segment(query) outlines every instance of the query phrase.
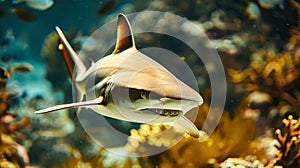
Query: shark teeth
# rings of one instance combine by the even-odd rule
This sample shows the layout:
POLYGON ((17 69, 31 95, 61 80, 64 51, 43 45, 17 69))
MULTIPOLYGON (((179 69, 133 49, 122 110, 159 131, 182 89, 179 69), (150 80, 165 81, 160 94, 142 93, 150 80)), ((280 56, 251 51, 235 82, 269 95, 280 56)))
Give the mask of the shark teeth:
POLYGON ((181 111, 177 110, 163 109, 155 108, 151 108, 150 111, 160 114, 162 116, 168 116, 172 117, 177 116, 181 113, 182 113, 181 111))

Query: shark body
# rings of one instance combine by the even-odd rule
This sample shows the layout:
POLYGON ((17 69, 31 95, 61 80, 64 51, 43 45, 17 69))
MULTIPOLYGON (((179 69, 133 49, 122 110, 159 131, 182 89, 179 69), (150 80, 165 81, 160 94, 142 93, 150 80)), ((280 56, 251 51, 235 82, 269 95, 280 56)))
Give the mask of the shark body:
POLYGON ((114 51, 108 55, 94 63, 87 69, 67 40, 60 28, 56 26, 56 30, 59 36, 60 42, 59 48, 62 50, 69 73, 75 88, 76 102, 68 104, 64 104, 51 107, 34 112, 38 114, 46 113, 63 109, 80 107, 91 108, 96 112, 105 116, 125 121, 141 123, 168 123, 188 133, 194 137, 199 137, 199 132, 195 125, 183 115, 202 104, 203 100, 200 94, 174 76, 174 75, 161 65, 136 49, 132 30, 128 20, 125 15, 119 13, 117 27, 117 42, 114 51))

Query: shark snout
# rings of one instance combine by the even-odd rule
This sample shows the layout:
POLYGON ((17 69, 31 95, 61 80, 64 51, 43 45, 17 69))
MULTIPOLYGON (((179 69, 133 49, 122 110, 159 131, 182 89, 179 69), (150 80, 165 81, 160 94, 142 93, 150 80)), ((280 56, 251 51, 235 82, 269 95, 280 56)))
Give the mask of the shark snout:
POLYGON ((198 92, 181 81, 177 79, 176 83, 173 84, 161 85, 160 86, 156 91, 165 96, 166 97, 177 99, 194 102, 197 106, 201 106, 199 105, 203 104, 203 99, 198 92))

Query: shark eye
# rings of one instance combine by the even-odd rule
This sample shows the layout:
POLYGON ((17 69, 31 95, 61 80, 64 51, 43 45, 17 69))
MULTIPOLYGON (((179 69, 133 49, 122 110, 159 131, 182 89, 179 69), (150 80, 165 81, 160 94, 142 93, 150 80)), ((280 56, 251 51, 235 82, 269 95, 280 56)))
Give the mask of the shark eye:
POLYGON ((161 99, 162 97, 162 96, 154 92, 150 92, 145 90, 139 90, 139 95, 140 93, 139 98, 146 99, 153 99, 151 100, 156 99, 161 99))

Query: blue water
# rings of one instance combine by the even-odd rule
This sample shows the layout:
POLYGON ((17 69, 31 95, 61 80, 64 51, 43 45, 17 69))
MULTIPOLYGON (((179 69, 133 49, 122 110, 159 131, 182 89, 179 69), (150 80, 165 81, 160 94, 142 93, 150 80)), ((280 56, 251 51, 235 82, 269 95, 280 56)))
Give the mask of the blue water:
MULTIPOLYGON (((120 1, 114 6, 110 12, 102 16, 97 15, 97 10, 105 1, 66 0, 59 0, 59 4, 55 1, 53 6, 46 10, 40 11, 28 7, 25 3, 21 3, 14 5, 8 0, 0 2, 0 10, 4 10, 8 11, 6 15, 0 18, 0 31, 2 36, 1 39, 6 38, 6 32, 12 30, 14 39, 6 46, 0 49, 0 58, 5 54, 13 57, 14 58, 12 62, 30 62, 34 67, 34 71, 28 74, 17 74, 13 75, 13 79, 10 81, 18 81, 18 85, 21 89, 21 93, 25 91, 30 95, 33 96, 41 94, 45 97, 51 96, 51 85, 44 79, 45 73, 45 63, 41 55, 41 51, 43 43, 48 34, 54 31, 55 26, 59 26, 66 31, 72 29, 80 30, 85 35, 93 34, 92 30, 99 27, 111 16, 115 17, 126 4, 130 4, 132 1, 120 1), (25 22, 17 18, 11 11, 15 8, 25 8, 35 13, 37 18, 34 22, 25 22)), ((9 64, 0 62, 0 65, 5 67, 9 64)), ((61 67, 63 72, 65 69, 61 67)))

